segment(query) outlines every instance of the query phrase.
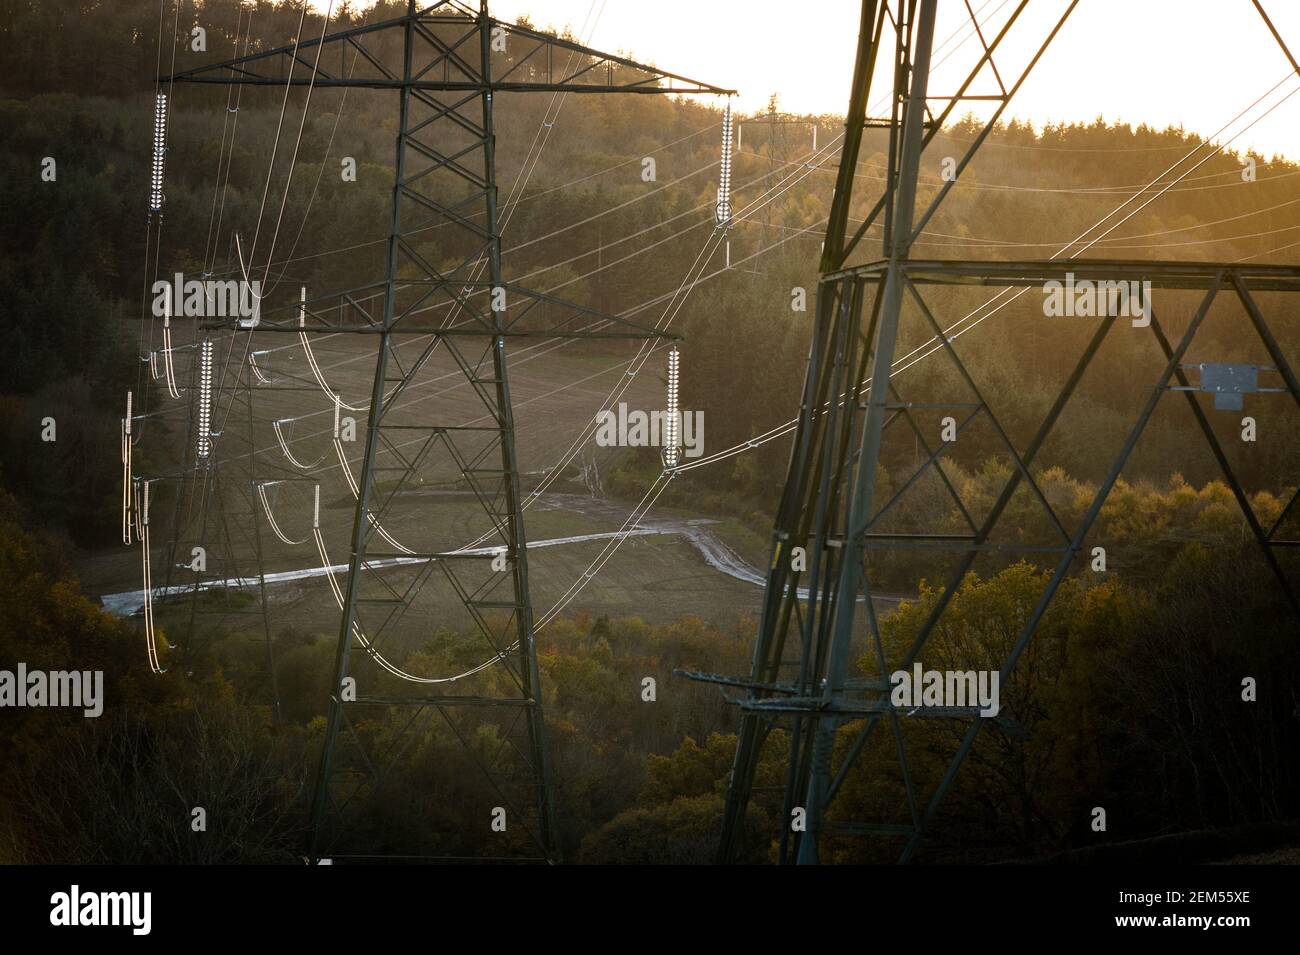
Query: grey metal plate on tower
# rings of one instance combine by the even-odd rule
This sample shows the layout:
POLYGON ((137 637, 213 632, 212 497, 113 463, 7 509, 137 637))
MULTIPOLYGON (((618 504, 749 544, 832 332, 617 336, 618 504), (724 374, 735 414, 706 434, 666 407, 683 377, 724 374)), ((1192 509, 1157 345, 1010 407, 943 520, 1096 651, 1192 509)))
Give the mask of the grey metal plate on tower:
POLYGON ((1199 366, 1200 374, 1200 390, 1215 394, 1215 409, 1222 410, 1240 411, 1243 407, 1243 394, 1258 392, 1258 366, 1250 364, 1204 363, 1199 366))

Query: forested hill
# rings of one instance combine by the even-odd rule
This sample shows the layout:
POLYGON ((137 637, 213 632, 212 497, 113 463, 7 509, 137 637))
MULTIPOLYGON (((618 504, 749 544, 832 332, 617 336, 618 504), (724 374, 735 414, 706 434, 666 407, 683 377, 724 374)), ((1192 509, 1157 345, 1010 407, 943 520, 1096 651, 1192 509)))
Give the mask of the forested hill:
MULTIPOLYGON (((6 3, 0 6, 0 56, 7 65, 0 94, 0 150, 8 226, 0 259, 0 308, 8 334, 0 380, 2 481, 47 520, 72 529, 87 544, 110 533, 117 478, 117 409, 135 370, 134 322, 140 314, 159 7, 153 0, 107 0, 95 3, 6 3), (27 453, 35 409, 68 411, 59 451, 79 487, 50 487, 27 453), (57 181, 40 178, 44 157, 57 160, 57 181)), ((716 104, 653 96, 503 96, 497 118, 499 178, 507 215, 506 272, 610 312, 629 312, 669 293, 679 285, 713 227, 720 116, 716 104), (656 159, 656 181, 643 181, 641 159, 656 159)), ((274 253, 275 296, 294 297, 302 284, 321 294, 373 281, 382 271, 395 127, 393 101, 383 93, 316 89, 297 153, 287 132, 267 174, 283 91, 177 87, 173 92, 166 184, 164 274, 234 268, 234 232, 253 232, 261 204, 278 209, 285 181, 292 183, 274 253), (341 181, 342 157, 357 161, 357 181, 341 181)), ((811 313, 791 311, 791 288, 815 289, 820 234, 833 186, 841 119, 770 114, 742 117, 729 271, 716 256, 708 279, 689 295, 675 326, 686 335, 684 403, 706 412, 707 452, 732 446, 789 421, 796 413, 811 313)), ((1047 258, 1108 213, 1199 143, 1183 130, 1109 125, 1099 121, 1037 130, 1015 122, 995 130, 920 239, 917 255, 941 257, 1047 258)), ((1097 256, 1283 261, 1299 253, 1300 167, 1278 158, 1240 156, 1229 149, 1209 159, 1089 251, 1097 256)), ((991 375, 1012 419, 1028 421, 1045 409, 1087 326, 1048 326, 1031 295, 962 341, 971 362, 991 375)), ((252 5, 251 22, 234 0, 183 3, 179 22, 165 3, 164 33, 187 36, 195 23, 206 29, 207 53, 177 47, 176 69, 231 55, 239 19, 242 52, 292 42, 300 12, 293 3, 252 5)), ((1076 400, 1077 420, 1045 453, 1046 462, 1089 480, 1105 465, 1093 451, 1097 429, 1118 429, 1145 383, 1112 361, 1076 400)), ((789 451, 784 438, 690 474, 696 500, 742 499, 758 524, 774 504, 789 451)), ((1270 442, 1244 465, 1256 485, 1280 488, 1297 472, 1295 442, 1270 442)), ((942 160, 960 156, 979 131, 969 119, 947 128, 929 149, 922 201, 940 188, 942 160)), ((1133 463, 1135 473, 1166 479, 1170 454, 1186 437, 1158 420, 1133 463)), ((858 213, 870 207, 887 172, 884 133, 873 132, 858 171, 858 213)), ((1207 350, 1220 360, 1258 358, 1238 336, 1207 329, 1207 350)), ((369 11, 346 3, 334 14, 333 28, 393 16, 403 5, 392 2, 369 11)), ((289 96, 286 129, 295 131, 305 92, 289 96)), ((1215 476, 1208 458, 1181 469, 1193 481, 1215 476)), ((939 295, 933 306, 942 318, 962 303, 939 295)), ((1279 315, 1278 334, 1293 334, 1295 316, 1279 315)), ((977 467, 980 449, 973 444, 959 465, 977 467)), ((644 59, 668 60, 667 51, 631 51, 644 59)), ((320 19, 308 14, 302 32, 317 35, 320 19)))

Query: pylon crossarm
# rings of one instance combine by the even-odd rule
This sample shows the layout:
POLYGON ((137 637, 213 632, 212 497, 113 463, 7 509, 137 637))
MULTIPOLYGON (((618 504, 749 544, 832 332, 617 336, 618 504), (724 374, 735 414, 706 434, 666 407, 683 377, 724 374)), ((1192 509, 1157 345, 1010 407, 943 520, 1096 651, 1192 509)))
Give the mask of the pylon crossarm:
MULTIPOLYGON (((1254 291, 1300 291, 1300 265, 1263 265, 1219 262, 1084 258, 1059 258, 1055 259, 1008 261, 910 259, 898 266, 914 285, 948 285, 957 284, 990 287, 1041 287, 1048 281, 1064 281, 1071 275, 1075 281, 1149 281, 1152 288, 1202 290, 1212 286, 1221 273, 1231 281, 1237 275, 1254 291)), ((879 280, 889 271, 889 260, 879 260, 826 274, 821 279, 823 284, 832 283, 850 276, 879 280)))
POLYGON ((759 683, 754 681, 717 673, 711 673, 676 669, 672 672, 677 676, 681 676, 695 681, 770 693, 778 693, 790 695, 796 694, 801 691, 792 684, 759 683))
POLYGON ((640 63, 625 57, 605 53, 565 39, 522 26, 491 19, 492 28, 501 30, 506 37, 516 37, 535 44, 523 57, 511 56, 516 62, 495 77, 495 89, 534 89, 580 92, 704 93, 734 96, 736 90, 719 87, 640 63), (545 81, 518 82, 510 78, 526 66, 536 70, 543 51, 546 55, 545 81), (616 67, 642 74, 639 79, 631 77, 615 83, 616 67), (601 72, 605 73, 605 83, 578 83, 579 79, 601 72), (577 64, 571 73, 561 72, 557 79, 556 70, 567 70, 571 61, 577 64), (554 52, 564 52, 566 56, 555 58, 554 52))
MULTIPOLYGON (((365 59, 376 70, 376 77, 355 76, 345 79, 331 72, 322 48, 320 60, 327 65, 316 67, 314 82, 316 86, 401 87, 401 73, 392 71, 362 45, 361 38, 376 39, 389 32, 402 30, 413 17, 408 15, 327 34, 323 37, 307 38, 300 42, 160 76, 159 81, 165 83, 209 83, 229 85, 306 85, 311 82, 309 62, 307 76, 288 78, 286 66, 296 62, 295 58, 304 52, 318 47, 338 48, 342 54, 349 48, 365 59)), ((429 16, 436 8, 458 6, 446 0, 416 13, 414 17, 429 16)), ((472 22, 468 13, 463 19, 472 22)))
POLYGON ((734 95, 736 91, 703 82, 528 28, 487 17, 450 0, 445 0, 406 15, 174 73, 161 76, 159 82, 234 85, 342 87, 422 91, 552 92, 734 95), (409 75, 385 63, 372 47, 404 35, 408 27, 422 41, 420 66, 409 75), (483 28, 491 35, 492 69, 482 68, 474 42, 483 28), (353 50, 353 70, 347 68, 346 53, 353 50), (334 66, 333 50, 339 51, 338 66, 334 66), (355 69, 364 60, 361 74, 355 69), (522 53, 516 47, 528 45, 522 53))

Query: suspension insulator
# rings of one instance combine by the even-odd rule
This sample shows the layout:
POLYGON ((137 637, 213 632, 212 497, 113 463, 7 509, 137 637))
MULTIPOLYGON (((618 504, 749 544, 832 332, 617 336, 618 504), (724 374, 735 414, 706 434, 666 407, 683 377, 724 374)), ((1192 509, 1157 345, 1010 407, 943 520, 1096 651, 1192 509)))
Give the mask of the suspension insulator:
POLYGON ((662 459, 665 467, 672 468, 677 466, 681 458, 681 441, 679 400, 680 356, 675 344, 669 352, 667 366, 667 391, 665 415, 665 425, 662 449, 662 459))
POLYGON ((167 120, 167 94, 159 92, 156 98, 154 137, 149 200, 149 210, 151 214, 160 214, 163 202, 163 182, 166 148, 167 120))
POLYGON ((213 346, 210 339, 205 339, 201 344, 200 359, 198 425, 198 433, 196 452, 199 458, 207 458, 212 448, 211 431, 211 417, 213 346))
POLYGON ((724 108, 719 185, 717 201, 715 209, 715 221, 718 228, 726 228, 730 225, 732 217, 731 194, 731 178, 733 122, 730 99, 724 108))

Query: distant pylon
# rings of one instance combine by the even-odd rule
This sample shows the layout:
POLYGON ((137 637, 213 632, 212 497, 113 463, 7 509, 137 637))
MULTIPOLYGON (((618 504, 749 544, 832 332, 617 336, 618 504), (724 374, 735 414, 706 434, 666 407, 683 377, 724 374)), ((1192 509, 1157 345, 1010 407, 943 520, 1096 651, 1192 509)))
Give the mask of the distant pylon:
POLYGON ((498 805, 482 805, 480 819, 500 824, 501 857, 557 861, 559 848, 544 732, 508 369, 508 342, 526 335, 548 339, 673 337, 519 286, 503 276, 495 156, 494 97, 502 93, 734 93, 490 17, 485 1, 476 10, 453 0, 419 6, 412 0, 401 17, 174 75, 173 82, 367 88, 397 92, 399 115, 386 276, 379 283, 298 305, 285 322, 266 309, 256 333, 356 334, 378 346, 366 428, 329 710, 313 806, 312 858, 340 860, 393 857, 434 860, 456 857, 464 833, 436 834, 416 848, 367 845, 357 823, 358 808, 371 802, 424 726, 441 718, 484 772, 498 805), (473 494, 491 522, 486 547, 458 548, 432 520, 403 522, 403 542, 383 526, 434 455, 441 455, 449 469, 473 494), (443 680, 404 672, 386 657, 399 622, 408 616, 447 627, 466 625, 483 637, 484 664, 443 680), (410 413, 397 402, 438 347, 451 356, 491 423, 467 426, 458 414, 410 413), (347 75, 323 68, 309 78, 298 56, 321 44, 357 58, 347 75), (482 757, 462 713, 495 721, 504 740, 490 760, 482 757), (366 735, 366 716, 398 708, 411 714, 395 739, 366 735), (501 667, 510 691, 445 692, 490 667, 501 667), (425 335, 430 344, 414 363, 396 355, 400 336, 425 335), (439 225, 438 262, 418 246, 439 225), (401 50, 401 64, 386 63, 378 48, 387 40, 401 50), (382 309, 368 311, 366 292, 378 292, 382 309), (446 580, 441 593, 428 581, 436 569, 446 580))

